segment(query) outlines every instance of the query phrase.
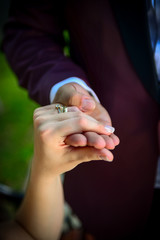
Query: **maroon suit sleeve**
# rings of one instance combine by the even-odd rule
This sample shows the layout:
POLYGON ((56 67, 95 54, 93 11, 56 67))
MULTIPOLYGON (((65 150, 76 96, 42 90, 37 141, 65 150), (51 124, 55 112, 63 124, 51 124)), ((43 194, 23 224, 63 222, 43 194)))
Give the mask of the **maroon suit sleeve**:
POLYGON ((41 105, 45 105, 50 103, 49 99, 49 95, 51 87, 58 82, 66 78, 75 76, 85 80, 86 78, 84 71, 69 58, 64 56, 63 49, 64 48, 63 31, 65 27, 64 23, 63 4, 57 5, 59 1, 47 0, 29 0, 25 1, 13 0, 11 6, 9 19, 4 29, 4 35, 3 48, 11 67, 18 77, 19 83, 21 86, 28 89, 29 96, 41 105))

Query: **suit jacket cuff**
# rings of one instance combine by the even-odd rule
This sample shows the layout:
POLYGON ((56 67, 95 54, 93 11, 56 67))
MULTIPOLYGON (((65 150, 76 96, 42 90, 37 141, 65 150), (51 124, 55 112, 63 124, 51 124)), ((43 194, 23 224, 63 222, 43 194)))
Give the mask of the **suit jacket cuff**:
POLYGON ((59 82, 53 86, 52 87, 50 93, 50 103, 52 103, 59 88, 63 86, 65 84, 73 82, 77 83, 83 87, 85 89, 94 97, 97 102, 100 102, 95 92, 81 79, 77 77, 72 77, 68 78, 60 82, 59 82))

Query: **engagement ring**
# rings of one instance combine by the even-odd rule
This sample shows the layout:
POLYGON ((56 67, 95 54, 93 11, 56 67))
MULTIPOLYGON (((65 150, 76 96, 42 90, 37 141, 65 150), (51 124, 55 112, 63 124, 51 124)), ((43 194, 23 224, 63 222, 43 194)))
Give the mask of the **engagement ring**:
POLYGON ((55 108, 57 109, 58 113, 62 113, 67 112, 67 107, 59 104, 56 104, 55 108))

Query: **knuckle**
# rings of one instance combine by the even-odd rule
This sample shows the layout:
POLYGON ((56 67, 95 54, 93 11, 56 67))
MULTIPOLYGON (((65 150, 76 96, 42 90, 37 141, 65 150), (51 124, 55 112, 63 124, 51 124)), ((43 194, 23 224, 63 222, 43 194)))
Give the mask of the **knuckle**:
POLYGON ((36 127, 40 126, 43 120, 41 116, 37 115, 39 116, 37 116, 34 118, 34 122, 35 126, 38 126, 36 127))
POLYGON ((48 131, 44 130, 40 130, 39 132, 39 136, 40 140, 44 145, 45 146, 49 143, 49 139, 48 135, 49 137, 48 131))
POLYGON ((86 127, 87 123, 87 120, 85 116, 83 115, 79 116, 78 117, 78 125, 82 127, 86 127))
POLYGON ((33 115, 34 120, 37 116, 38 114, 38 109, 35 109, 33 115))
POLYGON ((39 128, 39 133, 41 141, 46 144, 54 144, 53 138, 55 135, 55 128, 54 128, 49 124, 45 124, 45 126, 39 128))
POLYGON ((96 125, 101 132, 104 132, 105 129, 103 124, 101 122, 97 121, 96 124, 96 125))
POLYGON ((42 107, 38 107, 40 108, 36 108, 34 111, 33 115, 33 119, 36 119, 40 114, 41 109, 42 111, 42 107))

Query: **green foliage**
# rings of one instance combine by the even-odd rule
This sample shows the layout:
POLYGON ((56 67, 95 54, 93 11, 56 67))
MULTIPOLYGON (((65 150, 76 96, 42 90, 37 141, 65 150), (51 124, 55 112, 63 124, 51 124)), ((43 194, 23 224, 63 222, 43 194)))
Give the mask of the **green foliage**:
POLYGON ((0 183, 6 184, 12 187, 17 190, 19 190, 23 187, 24 181, 26 177, 27 172, 29 163, 33 155, 33 131, 32 116, 34 110, 38 105, 28 98, 27 91, 19 87, 17 81, 16 77, 13 73, 8 65, 4 55, 0 52, 0 183))
POLYGON ((70 38, 69 31, 68 30, 64 30, 63 32, 63 36, 65 43, 64 50, 63 48, 64 52, 64 55, 68 57, 70 57, 70 38))

